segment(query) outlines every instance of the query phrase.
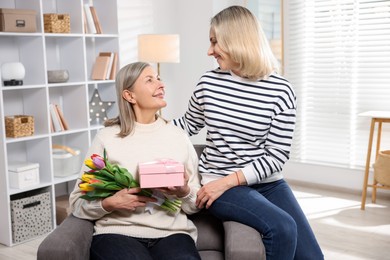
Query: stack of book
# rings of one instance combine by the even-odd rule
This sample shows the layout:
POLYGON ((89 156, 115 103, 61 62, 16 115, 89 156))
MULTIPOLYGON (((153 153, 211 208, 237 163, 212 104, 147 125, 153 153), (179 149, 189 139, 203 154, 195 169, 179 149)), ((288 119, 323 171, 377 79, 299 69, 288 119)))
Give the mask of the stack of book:
POLYGON ((93 67, 92 74, 91 78, 94 80, 114 80, 116 75, 117 70, 118 56, 116 52, 100 52, 96 59, 93 67))
POLYGON ((96 10, 94 7, 95 6, 90 6, 89 4, 85 4, 84 7, 84 25, 85 33, 96 34, 101 34, 103 33, 100 22, 99 21, 96 10))
POLYGON ((51 124, 51 131, 54 132, 60 132, 65 130, 69 130, 69 128, 68 124, 65 119, 61 110, 59 106, 56 104, 50 103, 52 104, 49 104, 51 124))

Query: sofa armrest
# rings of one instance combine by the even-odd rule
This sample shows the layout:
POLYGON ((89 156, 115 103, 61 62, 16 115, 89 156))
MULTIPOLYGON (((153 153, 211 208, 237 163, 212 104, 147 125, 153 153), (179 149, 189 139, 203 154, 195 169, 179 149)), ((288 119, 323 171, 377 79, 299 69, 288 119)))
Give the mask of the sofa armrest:
POLYGON ((232 260, 238 259, 242 260, 266 259, 265 250, 260 234, 254 229, 250 227, 240 223, 232 221, 225 221, 223 223, 225 234, 225 260, 232 260))
POLYGON ((38 248, 37 257, 38 260, 85 260, 89 259, 91 241, 94 229, 94 225, 92 221, 80 219, 70 214, 64 221, 45 238, 38 248))

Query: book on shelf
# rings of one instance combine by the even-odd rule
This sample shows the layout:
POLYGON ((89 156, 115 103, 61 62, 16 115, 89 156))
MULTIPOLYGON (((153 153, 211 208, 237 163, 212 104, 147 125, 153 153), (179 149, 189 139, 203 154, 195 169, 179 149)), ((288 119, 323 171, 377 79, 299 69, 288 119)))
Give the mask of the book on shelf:
POLYGON ((118 57, 116 52, 100 52, 98 56, 95 61, 92 71, 92 74, 91 78, 94 80, 102 80, 115 79, 115 77, 117 69, 117 63, 118 57))
POLYGON ((94 23, 96 29, 96 33, 98 34, 102 34, 103 33, 101 25, 95 8, 94 6, 90 6, 90 9, 94 23))
POLYGON ((89 32, 87 20, 85 11, 84 9, 82 10, 83 14, 83 21, 84 33, 88 33, 89 32))
POLYGON ((70 129, 69 128, 67 121, 66 121, 61 109, 60 108, 57 104, 50 103, 49 107, 50 111, 50 123, 51 131, 54 132, 60 132, 66 130, 70 129))
POLYGON ((94 34, 98 33, 97 32, 94 21, 90 7, 90 5, 88 4, 84 4, 84 13, 86 20, 85 18, 87 25, 87 33, 94 34))
POLYGON ((56 104, 55 103, 56 110, 58 114, 62 127, 63 125, 63 130, 69 130, 69 127, 67 121, 66 121, 62 111, 58 105, 56 104))
POLYGON ((116 52, 114 52, 114 54, 112 66, 109 79, 111 80, 115 80, 115 79, 117 72, 118 55, 118 53, 116 52))
POLYGON ((101 56, 99 55, 96 59, 93 67, 92 74, 91 78, 94 80, 105 80, 110 60, 110 57, 105 56, 101 56))
POLYGON ((110 79, 110 77, 113 65, 114 59, 114 54, 115 56, 114 52, 101 52, 100 51, 99 56, 106 56, 110 58, 110 59, 107 70, 106 74, 106 78, 104 79, 110 79))

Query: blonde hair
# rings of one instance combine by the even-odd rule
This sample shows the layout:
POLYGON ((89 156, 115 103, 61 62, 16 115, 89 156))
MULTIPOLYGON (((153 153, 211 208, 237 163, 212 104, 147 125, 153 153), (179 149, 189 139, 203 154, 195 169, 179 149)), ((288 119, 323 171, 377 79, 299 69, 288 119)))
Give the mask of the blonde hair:
POLYGON ((142 62, 136 62, 127 65, 120 69, 116 76, 115 84, 116 84, 117 99, 119 111, 119 115, 115 118, 109 119, 104 122, 104 126, 120 125, 120 131, 118 134, 119 137, 125 137, 132 133, 136 120, 135 112, 131 103, 124 99, 122 95, 124 90, 130 90, 133 88, 134 84, 140 75, 146 67, 150 66, 150 64, 142 62))
POLYGON ((221 49, 228 54, 233 61, 239 64, 239 70, 242 76, 254 80, 267 77, 274 71, 278 71, 278 62, 272 52, 267 39, 257 19, 247 8, 240 6, 231 6, 221 11, 212 18, 210 25, 215 34, 218 43, 221 49))

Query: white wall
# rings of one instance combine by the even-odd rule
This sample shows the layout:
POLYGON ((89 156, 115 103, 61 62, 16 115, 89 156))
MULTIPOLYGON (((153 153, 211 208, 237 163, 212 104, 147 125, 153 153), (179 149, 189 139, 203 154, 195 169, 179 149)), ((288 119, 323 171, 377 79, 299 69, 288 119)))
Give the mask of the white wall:
POLYGON ((153 33, 153 14, 154 16, 153 7, 153 0, 118 0, 118 26, 119 32, 120 54, 119 56, 120 60, 120 68, 127 64, 133 62, 137 61, 138 57, 137 44, 137 34, 153 33))
MULTIPOLYGON (((285 166, 283 171, 284 175, 287 180, 292 180, 302 182, 309 183, 315 187, 317 185, 315 184, 329 186, 346 190, 351 190, 358 191, 362 190, 363 181, 364 173, 364 169, 349 169, 332 166, 322 165, 318 165, 303 163, 298 163, 289 161, 285 166)), ((379 194, 383 191, 378 191, 379 194)), ((372 178, 373 174, 370 175, 372 178)))
MULTIPOLYGON (((207 56, 207 52, 209 45, 209 23, 212 16, 227 6, 238 4, 244 4, 244 0, 212 0, 183 1, 181 0, 118 0, 118 12, 121 53, 121 67, 131 62, 137 61, 137 35, 147 33, 170 34, 179 34, 181 43, 180 49, 181 57, 180 63, 176 64, 172 63, 163 63, 160 67, 160 74, 166 86, 166 98, 168 105, 163 111, 163 117, 170 119, 182 116, 187 108, 188 101, 199 79, 204 72, 217 66, 213 58, 207 56)), ((205 130, 190 139, 195 143, 204 143, 205 137, 205 130)))
MULTIPOLYGON (((161 75, 166 85, 168 106, 163 111, 163 116, 169 119, 181 116, 186 109, 189 98, 201 75, 206 71, 216 66, 214 59, 206 55, 209 44, 208 36, 210 19, 216 13, 229 5, 238 4, 246 4, 245 0, 200 0, 194 1, 172 0, 118 0, 121 53, 121 65, 137 61, 137 35, 143 33, 174 33, 180 35, 181 45, 181 61, 177 64, 161 64, 161 75)), ((359 168, 354 170, 328 166, 315 165, 300 163, 288 162, 284 170, 285 179, 335 187, 345 189, 360 191, 362 187, 364 170, 359 168)), ((202 133, 190 139, 195 143, 204 143, 206 133, 202 133)), ((378 191, 379 194, 387 191, 378 191)))

